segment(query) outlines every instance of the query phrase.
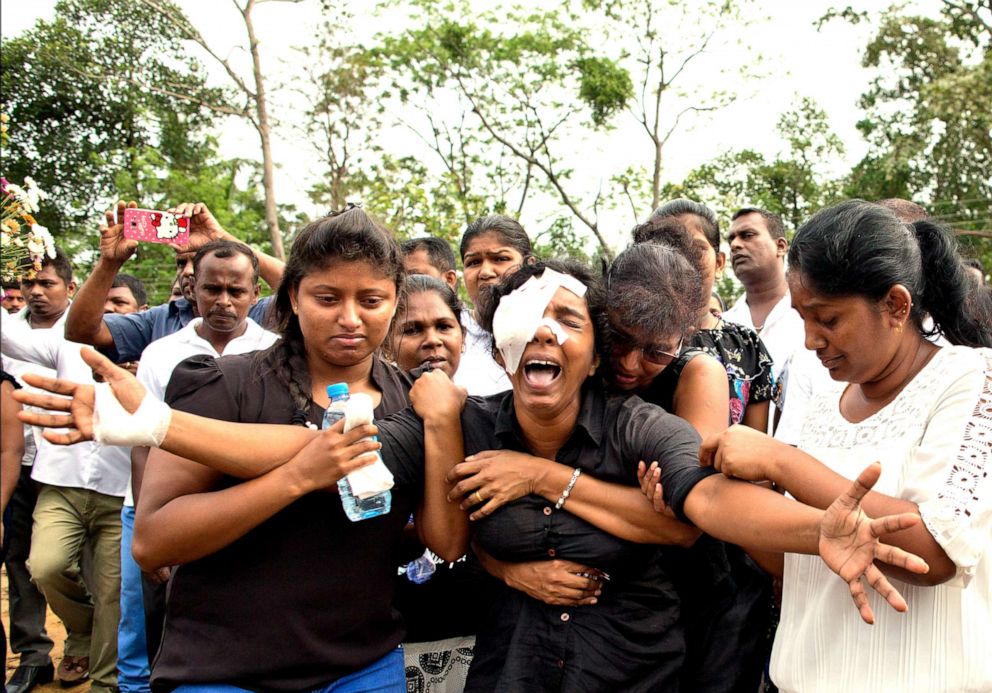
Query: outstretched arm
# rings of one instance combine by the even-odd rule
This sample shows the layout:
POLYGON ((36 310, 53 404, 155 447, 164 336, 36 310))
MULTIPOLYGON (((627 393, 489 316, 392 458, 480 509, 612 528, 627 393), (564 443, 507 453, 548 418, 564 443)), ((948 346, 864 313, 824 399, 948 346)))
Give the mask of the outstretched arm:
POLYGON ((906 602, 874 564, 876 560, 913 573, 925 573, 929 568, 923 559, 879 540, 882 535, 913 527, 921 521, 919 515, 910 513, 871 519, 861 510, 861 501, 878 478, 881 468, 877 463, 864 470, 856 482, 842 493, 825 512, 796 502, 762 487, 717 475, 707 477, 695 485, 686 497, 684 512, 697 526, 718 539, 767 551, 819 554, 826 564, 846 581, 864 620, 873 623, 861 580, 863 576, 898 612, 907 610, 906 602))
MULTIPOLYGON (((727 476, 749 480, 769 480, 787 491, 801 502, 816 508, 826 508, 849 487, 851 482, 835 472, 807 453, 761 433, 744 427, 733 427, 723 433, 705 440, 699 453, 702 463, 714 466, 727 476)), ((939 584, 953 577, 956 571, 955 565, 923 524, 919 523, 895 536, 886 537, 886 541, 921 557, 930 565, 932 571, 923 575, 904 572, 893 566, 884 567, 887 573, 912 584, 931 585, 939 584)), ((905 513, 919 513, 919 506, 914 502, 872 491, 864 499, 865 511, 875 517, 905 513)))
MULTIPOLYGON (((158 446, 163 450, 199 463, 221 473, 244 479, 257 477, 285 463, 317 436, 318 432, 298 426, 266 424, 240 424, 206 418, 180 411, 172 411, 165 437, 158 446)), ((24 410, 18 414, 21 421, 40 427, 70 427, 65 433, 45 431, 45 438, 54 444, 67 445, 96 438, 94 430, 95 386, 26 373, 25 382, 53 394, 48 394, 18 390, 12 395, 21 403, 67 413, 54 414, 24 410)), ((126 412, 134 414, 146 396, 145 388, 132 374, 92 349, 82 348, 81 353, 84 360, 106 383, 126 412)), ((366 435, 374 435, 374 427, 364 426, 358 429, 366 435)), ((110 437, 100 441, 109 444, 125 444, 110 437)), ((107 435, 117 435, 120 431, 110 430, 107 435)))
POLYGON ((100 255, 90 275, 76 293, 65 323, 65 336, 67 340, 104 348, 114 347, 114 339, 103 319, 105 302, 114 280, 125 262, 133 255, 137 247, 137 241, 125 238, 123 234, 123 216, 125 208, 138 206, 135 202, 118 201, 116 208, 116 222, 113 210, 105 212, 106 226, 100 229, 100 255))

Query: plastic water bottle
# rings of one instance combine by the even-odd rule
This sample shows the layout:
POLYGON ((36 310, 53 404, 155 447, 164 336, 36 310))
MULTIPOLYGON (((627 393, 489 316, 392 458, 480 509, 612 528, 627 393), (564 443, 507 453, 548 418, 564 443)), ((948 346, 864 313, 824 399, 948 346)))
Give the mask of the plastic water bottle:
MULTIPOLYGON (((391 491, 387 490, 363 499, 355 497, 346 476, 338 480, 338 488, 344 510, 348 518, 353 522, 375 517, 389 513, 391 508, 391 491)), ((349 399, 348 387, 346 383, 339 383, 328 386, 327 392, 331 402, 324 415, 322 428, 326 429, 345 417, 345 407, 349 399)))
POLYGON ((425 550, 424 554, 405 566, 405 574, 408 580, 416 584, 422 584, 428 581, 432 577, 436 570, 436 565, 430 550, 425 550))

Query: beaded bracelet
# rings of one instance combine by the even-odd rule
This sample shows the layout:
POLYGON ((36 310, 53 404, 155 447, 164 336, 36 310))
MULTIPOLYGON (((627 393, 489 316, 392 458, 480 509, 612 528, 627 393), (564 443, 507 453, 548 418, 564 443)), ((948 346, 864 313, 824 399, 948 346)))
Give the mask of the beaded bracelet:
POLYGON ((564 505, 577 480, 580 475, 582 470, 579 468, 575 468, 568 483, 555 505, 555 510, 560 510, 564 505))

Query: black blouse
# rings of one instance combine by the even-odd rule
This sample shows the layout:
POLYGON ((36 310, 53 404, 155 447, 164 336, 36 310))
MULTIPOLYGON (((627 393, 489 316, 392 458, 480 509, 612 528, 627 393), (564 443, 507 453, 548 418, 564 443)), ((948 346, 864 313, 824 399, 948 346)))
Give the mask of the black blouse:
MULTIPOLYGON (((296 501, 230 545, 209 556, 176 568, 169 587, 162 644, 152 672, 152 687, 158 692, 186 683, 227 683, 252 690, 297 691, 324 686, 383 657, 403 640, 402 621, 392 605, 401 534, 421 490, 422 473, 393 469, 396 478, 390 514, 361 522, 349 522, 335 493, 312 493, 296 501)), ((165 398, 176 409, 227 421, 290 424, 296 408, 284 383, 272 372, 253 368, 251 354, 218 358, 199 356, 183 361, 174 371, 165 398)), ((406 375, 377 357, 370 376, 383 395, 375 413, 377 419, 406 407, 410 382, 406 375)), ((311 404, 308 420, 319 425, 323 412, 319 406, 311 404)), ((419 418, 405 420, 420 429, 419 418)), ((225 479, 227 486, 240 481, 225 479)))
MULTIPOLYGON (((475 525, 475 541, 496 558, 509 561, 569 559, 603 570, 612 577, 596 605, 574 608, 551 607, 503 586, 495 605, 483 617, 466 691, 519 690, 670 690, 675 684, 685 648, 679 623, 679 601, 658 557, 665 549, 621 540, 535 495, 511 502, 475 525)), ((684 502, 694 485, 715 471, 697 465, 698 436, 687 423, 636 397, 608 397, 597 388, 587 387, 575 431, 556 457, 557 462, 582 469, 600 479, 635 486, 638 460, 660 461, 665 499, 682 519, 684 502)), ((470 397, 462 418, 466 455, 493 449, 526 450, 516 422, 511 391, 480 399, 470 397)), ((384 449, 412 455, 423 449, 413 440, 394 435, 390 422, 409 416, 403 413, 379 424, 384 449)), ((413 461, 396 460, 397 468, 417 469, 413 461)), ((475 602, 463 606, 468 610, 480 608, 475 602)))

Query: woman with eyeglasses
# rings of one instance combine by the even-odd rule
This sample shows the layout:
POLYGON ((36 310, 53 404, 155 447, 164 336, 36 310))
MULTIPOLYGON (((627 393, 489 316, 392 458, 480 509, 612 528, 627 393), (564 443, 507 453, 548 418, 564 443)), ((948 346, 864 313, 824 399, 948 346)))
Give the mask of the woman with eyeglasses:
POLYGON ((761 431, 767 431, 770 403, 778 393, 771 355, 755 331, 746 326, 724 321, 720 313, 712 310, 709 304, 716 278, 723 270, 725 259, 719 247, 719 232, 715 215, 708 207, 689 200, 674 200, 659 208, 649 221, 635 228, 633 234, 635 243, 651 242, 670 246, 685 256, 698 271, 702 280, 702 300, 693 327, 686 336, 680 360, 667 370, 655 387, 659 390, 671 392, 675 387, 684 363, 700 352, 710 354, 724 367, 729 387, 729 425, 743 424, 761 431))
MULTIPOLYGON (((706 307, 714 276, 699 264, 700 252, 679 220, 663 218, 635 228, 635 243, 616 258, 607 275, 609 315, 607 381, 614 389, 631 392, 689 421, 706 438, 705 430, 720 432, 741 419, 750 380, 738 370, 739 366, 715 347, 726 348, 722 330, 698 330, 700 314, 709 315, 706 307), (660 238, 662 244, 652 242, 652 232, 660 238)), ((669 548, 670 570, 682 601, 687 644, 686 664, 682 673, 683 688, 695 691, 757 690, 772 643, 767 634, 772 621, 772 578, 741 549, 704 535, 691 548, 669 548)), ((653 464, 641 473, 646 484, 660 477, 657 466, 653 464)), ((730 355, 737 359, 750 352, 738 343, 730 355)), ((767 561, 773 571, 779 561, 767 561)), ((767 414, 767 400, 760 407, 767 414)))

